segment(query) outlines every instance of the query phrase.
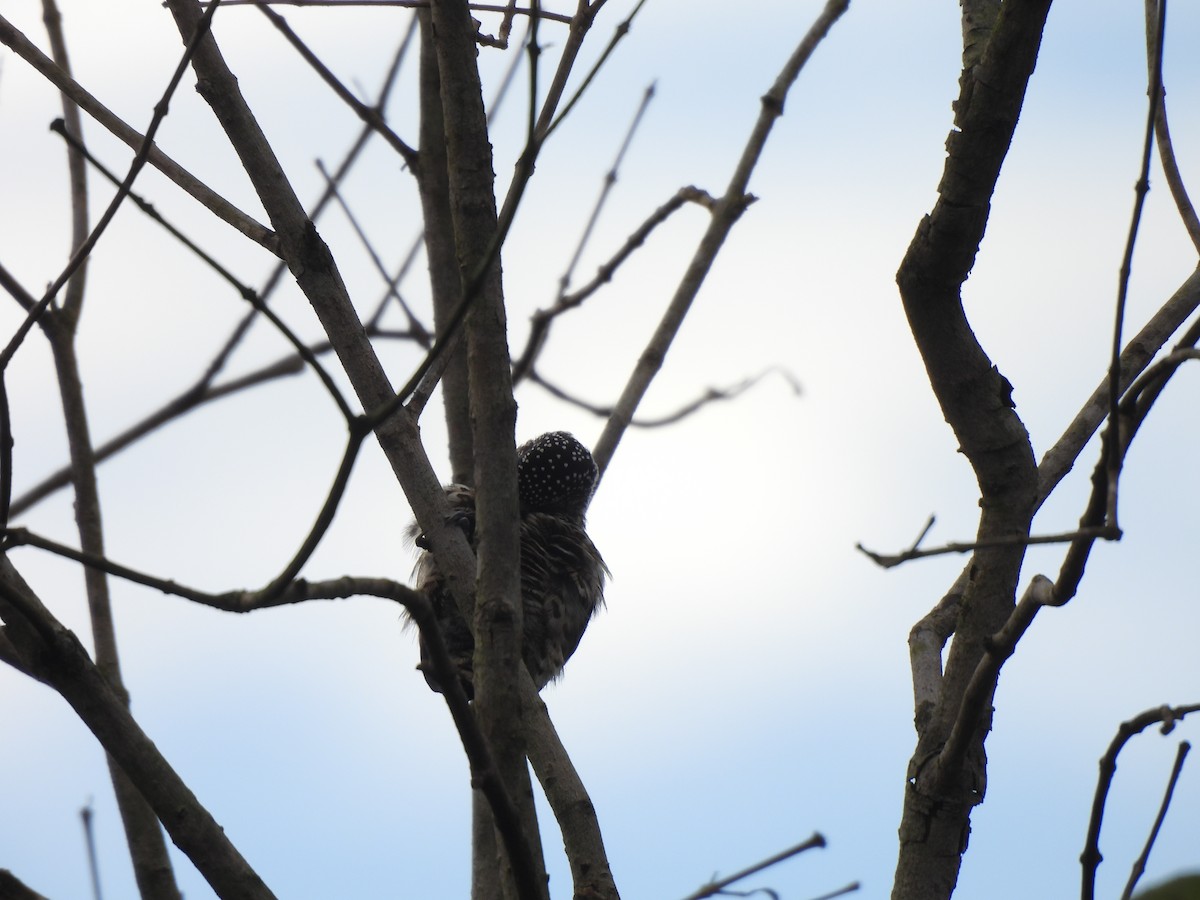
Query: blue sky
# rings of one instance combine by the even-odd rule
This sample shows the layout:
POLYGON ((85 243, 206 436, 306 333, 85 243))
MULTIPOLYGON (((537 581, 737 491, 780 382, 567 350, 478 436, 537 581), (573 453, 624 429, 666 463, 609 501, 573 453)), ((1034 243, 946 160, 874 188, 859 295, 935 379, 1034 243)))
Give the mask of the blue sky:
MULTIPOLYGON (((596 804, 618 884, 627 898, 675 897, 821 831, 830 844, 749 882, 803 899, 860 879, 869 898, 889 893, 906 764, 914 742, 906 633, 956 578, 964 559, 940 558, 880 572, 853 547, 904 548, 935 512, 934 542, 970 538, 977 514, 974 480, 934 402, 900 308, 893 275, 917 223, 935 201, 959 67, 957 5, 857 0, 800 77, 750 187, 758 197, 728 242, 643 407, 654 415, 776 364, 797 376, 803 397, 771 377, 734 403, 712 405, 676 427, 627 433, 590 511, 590 530, 614 574, 607 605, 546 702, 596 804)), ((123 665, 138 720, 279 897, 465 897, 468 861, 466 763, 442 703, 414 670, 417 648, 391 605, 365 598, 232 617, 122 583, 113 584, 123 665)), ((1044 611, 1005 669, 997 697, 987 800, 975 815, 957 896, 986 899, 1074 895, 1098 759, 1121 721, 1158 704, 1196 702, 1197 587, 1184 554, 1194 530, 1197 374, 1185 370, 1164 396, 1127 461, 1122 496, 1123 542, 1097 548, 1078 597, 1064 609, 1044 611)), ((1146 112, 1140 5, 1064 0, 1056 5, 965 302, 981 341, 1008 379, 1040 457, 1102 378, 1146 112)), ((589 276, 644 217, 685 183, 722 191, 768 87, 820 4, 649 2, 595 87, 545 150, 504 256, 512 345, 522 347, 529 314, 548 303, 643 89, 657 90, 576 279, 589 276)), ((309 377, 243 394, 170 425, 100 470, 111 557, 213 591, 265 584, 301 541, 334 474, 344 438, 337 411, 309 377)), ((241 301, 132 208, 123 209, 96 254, 80 341, 93 433, 104 439, 188 385, 242 313, 241 301)), ((50 690, 0 669, 0 863, 52 898, 89 896, 78 808, 93 801, 106 897, 134 891, 101 751, 50 690)), ((0 70, 0 260, 33 291, 52 279, 68 253, 64 153, 46 126, 59 113, 55 95, 7 51, 0 70)), ((615 399, 706 223, 701 210, 684 210, 655 235, 606 290, 557 327, 542 373, 596 403, 615 399)), ((314 158, 336 164, 358 125, 251 8, 220 11, 215 33, 303 198, 321 190, 314 158)), ((157 4, 62 2, 76 76, 114 110, 142 129, 179 55, 179 37, 157 4)), ((367 447, 333 529, 304 574, 408 577, 407 506, 376 448, 367 447)), ((1178 739, 1197 734, 1189 724, 1167 739, 1148 732, 1125 750, 1105 823, 1101 893, 1116 895, 1151 823, 1178 739)), ((402 10, 282 10, 344 80, 373 94, 408 18, 402 10)), ((60 465, 66 454, 48 354, 33 334, 10 377, 18 491, 60 465)), ((1192 272, 1196 260, 1156 168, 1130 287, 1130 332, 1192 272)), ((419 229, 416 193, 395 157, 376 141, 344 191, 393 264, 419 229)), ((254 215, 262 213, 188 78, 159 136, 162 148, 254 215)), ((1184 178, 1200 171, 1196 8, 1177 3, 1170 12, 1166 86, 1184 178)), ((137 188, 250 284, 262 284, 272 261, 151 171, 137 188)), ((1187 769, 1147 873, 1149 880, 1194 866, 1200 783, 1187 769)), ((81 579, 75 567, 24 549, 12 559, 63 621, 88 634, 81 579)), ((593 445, 603 423, 526 385, 520 394, 519 438, 561 427, 593 445)), ((337 212, 320 221, 353 295, 368 309, 382 293, 378 278, 337 212)), ((1090 449, 1035 523, 1039 531, 1068 530, 1078 519, 1096 451, 1090 449)), ((494 131, 498 180, 507 184, 523 128, 518 93, 494 131)), ((72 542, 71 501, 59 494, 20 519, 32 529, 72 542)), ((231 366, 236 375, 284 353, 281 339, 259 328, 231 366)), ((390 119, 415 143, 412 64, 393 93, 390 119)), ((570 896, 569 879, 549 817, 543 821, 554 898, 570 896)), ((319 333, 302 296, 285 288, 275 306, 304 335, 319 333)), ((4 14, 44 47, 38 3, 16 0, 4 14)), ((130 155, 89 122, 88 141, 120 171, 130 155)), ((1062 551, 1037 547, 1021 576, 1056 575, 1062 551)), ((595 54, 630 5, 611 0, 593 35, 595 54)), ((383 352, 394 381, 405 378, 418 357, 403 345, 383 352)), ((181 856, 178 877, 189 900, 212 893, 181 856)), ((442 424, 430 413, 422 431, 442 473, 442 424)), ((484 76, 495 80, 507 59, 482 50, 484 76)), ((18 322, 15 304, 0 304, 5 334, 18 322)), ((406 287, 421 305, 420 262, 406 287)), ((94 212, 109 194, 93 180, 94 212)))

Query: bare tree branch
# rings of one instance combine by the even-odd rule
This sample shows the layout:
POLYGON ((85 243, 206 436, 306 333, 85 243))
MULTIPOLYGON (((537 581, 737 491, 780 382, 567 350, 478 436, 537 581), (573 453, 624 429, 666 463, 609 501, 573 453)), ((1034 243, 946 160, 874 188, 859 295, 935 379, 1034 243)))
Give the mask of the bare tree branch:
MULTIPOLYGON (((1121 358, 1121 376, 1122 390, 1149 365, 1158 351, 1200 305, 1200 269, 1196 269, 1183 283, 1170 298, 1150 319, 1138 334, 1129 341, 1121 358)), ((1071 469, 1083 448, 1109 413, 1108 401, 1109 381, 1107 376, 1098 386, 1058 440, 1044 455, 1039 464, 1038 505, 1042 503, 1071 469)))
MULTIPOLYGON (((634 19, 644 5, 645 0, 638 0, 628 16, 616 26, 608 44, 583 79, 575 92, 558 114, 554 113, 565 85, 567 72, 562 67, 556 75, 542 115, 539 119, 538 128, 542 141, 555 130, 572 110, 587 90, 600 70, 617 46, 629 32, 634 19), (550 103, 552 97, 555 103, 550 103)), ((581 44, 585 32, 606 0, 594 0, 589 4, 581 0, 579 10, 573 20, 567 49, 562 57, 564 61, 570 60, 567 68, 573 65, 575 48, 570 43, 577 38, 581 44)))
MULTIPOLYGON (((311 7, 395 7, 425 10, 431 6, 430 0, 268 0, 224 0, 223 5, 229 6, 268 5, 274 6, 311 7)), ((476 11, 501 13, 507 15, 531 16, 535 14, 534 8, 528 7, 517 7, 511 3, 506 5, 478 3, 470 3, 469 8, 476 11)), ((542 10, 538 7, 536 14, 545 20, 566 23, 571 23, 571 16, 542 10)), ((206 6, 209 0, 204 0, 201 5, 206 6)))
POLYGON ((305 45, 280 15, 271 10, 266 3, 258 3, 258 8, 297 51, 301 56, 333 90, 341 100, 355 112, 361 120, 376 132, 402 157, 409 168, 415 170, 419 163, 418 154, 394 133, 384 119, 379 107, 370 107, 363 103, 337 79, 324 63, 305 45))
MULTIPOLYGON (((466 319, 470 412, 475 453, 476 519, 479 552, 475 607, 459 607, 473 624, 474 652, 475 713, 493 750, 500 777, 518 809, 516 829, 494 820, 506 854, 506 870, 499 880, 502 895, 514 890, 521 898, 546 898, 546 877, 524 747, 518 677, 523 665, 521 653, 522 617, 515 433, 516 407, 512 392, 499 248, 533 166, 538 149, 531 136, 519 161, 503 219, 497 212, 491 151, 475 53, 474 26, 464 1, 446 0, 431 5, 432 36, 437 57, 448 175, 449 205, 464 286, 461 302, 473 304, 466 319)), ((536 85, 536 28, 530 35, 531 84, 536 85)))
POLYGON ((712 881, 687 896, 683 900, 699 900, 727 893, 724 889, 735 883, 761 871, 809 850, 826 847, 826 839, 819 833, 814 833, 809 839, 725 878, 712 881))
POLYGON ((1200 253, 1200 220, 1186 190, 1174 151, 1168 124, 1165 101, 1166 92, 1163 84, 1161 51, 1162 45, 1158 37, 1160 17, 1165 18, 1165 12, 1160 10, 1159 0, 1145 0, 1145 11, 1148 73, 1152 84, 1157 76, 1159 92, 1154 123, 1155 137, 1157 141, 1165 178, 1186 230, 1196 248, 1200 253))
POLYGON ((810 56, 848 6, 848 0, 829 0, 780 73, 772 87, 762 98, 762 110, 728 186, 712 211, 712 219, 661 321, 639 360, 598 441, 593 453, 602 477, 633 415, 661 366, 666 353, 730 230, 752 199, 746 192, 750 177, 759 158, 775 121, 783 112, 786 95, 810 56))
POLYGON ((10 635, 25 657, 37 656, 48 681, 65 699, 153 809, 175 843, 185 853, 220 897, 250 900, 271 900, 274 896, 240 854, 208 811, 203 807, 133 719, 124 699, 91 659, 74 634, 59 623, 34 594, 6 557, 0 554, 0 612, 9 628, 21 627, 10 635))
MULTIPOLYGON (((976 539, 983 543, 1027 537, 1036 502, 1037 472, 1027 432, 1013 408, 1010 384, 993 364, 972 331, 963 308, 961 290, 974 263, 987 223, 993 192, 1014 133, 1028 82, 1035 66, 1050 0, 1007 0, 997 16, 976 63, 966 51, 953 129, 947 139, 948 154, 934 210, 921 221, 896 275, 903 306, 938 403, 979 483, 981 513, 976 539)), ((959 602, 954 636, 934 705, 921 710, 919 738, 910 762, 900 829, 900 844, 892 900, 948 898, 956 883, 971 810, 984 796, 987 769, 982 746, 990 725, 990 702, 976 703, 972 680, 984 666, 990 639, 1010 617, 1025 544, 977 549, 959 602)), ((914 685, 932 683, 931 673, 914 674, 914 685)), ((964 11, 979 11, 977 2, 964 11)))
MULTIPOLYGON (((277 378, 304 372, 306 355, 298 352, 219 386, 211 385, 261 311, 256 306, 240 322, 197 382, 161 407, 95 449, 95 459, 98 464, 170 421, 210 401, 277 378)), ((232 274, 159 215, 150 204, 131 191, 130 200, 207 263, 245 299, 265 303, 277 284, 286 264, 278 265, 258 292, 237 280, 232 274)), ((70 482, 68 465, 46 477, 13 501, 11 514, 18 515, 70 482)), ((411 27, 401 42, 385 77, 377 105, 382 106, 386 101, 414 32, 411 27)), ((334 186, 341 181, 355 162, 373 131, 365 126, 331 177, 334 186)), ((28 310, 36 302, 0 264, 0 283, 28 310)), ((333 197, 333 187, 328 185, 309 213, 313 220, 317 220, 333 197)), ((119 180, 62 130, 55 129, 87 156, 89 161, 111 181, 119 184, 119 180)), ((399 337, 376 327, 388 298, 385 294, 368 330, 368 336, 399 337)), ((332 347, 327 341, 306 346, 306 351, 314 357, 328 352, 332 347)), ((401 275, 411 266, 415 248, 401 267, 401 275)), ((342 403, 343 416, 348 415, 348 408, 342 403)))
POLYGON ((47 898, 28 887, 22 882, 10 871, 6 869, 0 869, 0 896, 10 900, 49 900, 47 898))
MULTIPOLYGON (((83 303, 83 264, 130 190, 145 163, 157 131, 201 37, 208 32, 215 5, 199 21, 164 92, 157 104, 143 144, 138 150, 126 176, 94 228, 87 228, 86 194, 77 193, 86 183, 83 158, 71 152, 75 235, 70 262, 39 303, 35 305, 5 351, 5 365, 40 312, 47 310, 60 287, 71 278, 65 304, 40 317, 50 345, 56 369, 68 440, 75 499, 75 514, 82 550, 101 557, 105 551, 96 467, 74 340, 83 303)), ((110 754, 109 769, 140 894, 146 900, 178 900, 179 894, 161 828, 151 807, 129 773, 110 754)), ((129 700, 122 679, 107 581, 102 572, 89 568, 84 575, 97 670, 103 675, 118 702, 128 706, 129 700)), ((47 22, 53 34, 60 19, 50 0, 46 0, 47 22)), ((66 54, 61 34, 52 42, 58 52, 66 54)), ((56 61, 69 76, 65 55, 56 61)), ((72 108, 72 101, 63 95, 64 110, 72 108)))
POLYGON ((1080 859, 1082 867, 1081 894, 1082 900, 1093 900, 1095 893, 1095 883, 1097 868, 1102 859, 1099 847, 1099 837, 1107 798, 1116 769, 1116 760, 1127 741, 1153 724, 1162 723, 1161 731, 1165 735, 1171 732, 1177 722, 1192 713, 1200 711, 1200 704, 1174 707, 1164 706, 1148 710, 1121 724, 1117 732, 1100 761, 1100 771, 1093 803, 1084 850, 1080 859))
MULTIPOLYGON (((193 53, 196 43, 207 31, 209 22, 216 8, 215 2, 207 14, 197 25, 197 29, 190 38, 184 53, 160 100, 155 106, 152 120, 122 183, 93 228, 83 241, 73 248, 72 255, 63 270, 35 305, 28 311, 25 319, 0 354, 0 368, 6 367, 30 330, 57 295, 59 291, 83 264, 128 194, 134 181, 146 163, 153 148, 153 137, 166 115, 170 98, 174 93, 193 53)), ((73 306, 73 313, 78 314, 78 297, 73 306)), ((0 40, 4 39, 4 28, 0 26, 0 40)), ((64 103, 75 99, 64 94, 64 103)))
POLYGON ((572 875, 574 897, 592 900, 619 900, 619 894, 611 871, 593 803, 554 727, 545 704, 541 699, 527 670, 521 669, 522 711, 528 757, 558 824, 572 875))
POLYGON ((80 815, 85 835, 85 840, 94 900, 102 900, 102 895, 94 832, 92 821, 93 811, 90 802, 80 809, 80 815))
POLYGON ((913 547, 895 554, 882 554, 868 549, 860 543, 855 547, 882 568, 892 568, 909 561, 954 553, 967 553, 982 549, 1072 542, 1082 538, 1112 540, 1120 540, 1121 533, 1107 525, 1097 525, 1060 533, 1027 536, 1015 535, 984 540, 961 542, 952 542, 929 548, 913 547))
MULTIPOLYGON (((711 403, 735 399, 756 385, 769 374, 777 374, 785 380, 797 397, 802 393, 798 380, 790 373, 778 366, 772 366, 756 375, 724 388, 710 387, 700 396, 674 411, 655 418, 635 418, 630 421, 630 427, 653 428, 674 424, 690 416, 711 403)), ((536 371, 532 371, 529 379, 557 398, 601 417, 607 417, 613 415, 614 407, 595 405, 576 397, 547 381, 536 371)))
MULTIPOLYGON (((130 127, 72 79, 38 49, 4 17, 0 15, 0 40, 40 73, 81 109, 137 152, 146 142, 145 137, 130 127)), ((276 238, 271 231, 241 211, 189 173, 151 143, 148 152, 147 161, 177 185, 221 219, 270 252, 277 253, 276 238)))
POLYGON ((1124 254, 1120 270, 1109 374, 1109 415, 1111 427, 1107 430, 1107 456, 1108 460, 1105 523, 1119 531, 1118 506, 1120 465, 1122 457, 1119 445, 1121 440, 1120 429, 1116 427, 1121 390, 1120 377, 1120 358, 1125 310, 1132 267, 1132 259, 1146 196, 1149 191, 1149 172, 1152 159, 1155 128, 1159 100, 1162 94, 1162 61, 1165 32, 1166 0, 1159 0, 1155 47, 1151 57, 1156 63, 1150 71, 1149 106, 1145 131, 1141 169, 1135 187, 1135 202, 1124 254))
POLYGON ((641 101, 625 134, 612 165, 604 178, 600 194, 594 205, 572 257, 559 281, 558 300, 562 299, 570 285, 574 270, 587 245, 596 223, 611 191, 617 180, 621 163, 631 144, 634 135, 654 94, 653 82, 644 92, 641 101))
MULTIPOLYGON (((385 284, 387 289, 387 295, 395 299, 407 319, 410 332, 418 344, 427 349, 431 346, 431 339, 427 330, 414 314, 397 289, 398 278, 394 279, 387 270, 375 248, 358 221, 358 219, 345 201, 324 165, 318 159, 317 167, 328 186, 333 196, 385 284)), ((415 257, 415 251, 419 245, 414 244, 402 269, 402 273, 407 270, 408 266, 415 257)))
POLYGON ((1184 763, 1191 746, 1189 742, 1182 740, 1177 749, 1177 754, 1159 810, 1142 852, 1132 866, 1130 877, 1121 896, 1121 900, 1130 900, 1139 880, 1145 869, 1151 850, 1163 823, 1184 763))

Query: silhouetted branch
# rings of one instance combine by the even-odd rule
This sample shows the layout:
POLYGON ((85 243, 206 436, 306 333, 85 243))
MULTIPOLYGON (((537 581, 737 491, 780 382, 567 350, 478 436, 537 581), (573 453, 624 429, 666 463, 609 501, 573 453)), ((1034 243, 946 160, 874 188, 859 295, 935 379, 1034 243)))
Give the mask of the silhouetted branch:
MULTIPOLYGON (((146 145, 146 139, 109 110, 43 54, 4 18, 0 15, 0 43, 7 45, 102 126, 136 151, 146 145)), ((214 214, 271 253, 278 253, 276 237, 272 231, 241 211, 189 173, 156 147, 150 143, 147 161, 214 214)))
MULTIPOLYGON (((954 553, 966 553, 985 548, 1021 546, 1055 543, 1067 543, 1083 538, 1119 540, 1122 535, 1107 526, 1095 526, 1066 532, 1042 535, 1016 535, 985 540, 965 542, 951 542, 934 547, 921 549, 917 545, 895 554, 882 554, 868 549, 859 542, 855 547, 882 568, 891 568, 912 560, 954 553)), ((918 541, 927 534, 930 520, 918 541)))
POLYGON ((414 259, 419 245, 419 241, 413 245, 399 273, 394 278, 390 275, 373 245, 358 221, 357 217, 345 201, 332 178, 321 161, 317 160, 316 165, 336 201, 387 287, 387 297, 394 298, 406 317, 410 330, 418 344, 427 349, 431 346, 432 340, 426 328, 416 317, 397 289, 398 282, 408 269, 414 259))
POLYGON ((307 598, 295 594, 294 580, 317 547, 331 524, 346 487, 355 461, 364 439, 371 434, 371 422, 364 416, 352 421, 347 445, 332 486, 313 525, 293 557, 267 586, 257 591, 237 591, 216 595, 188 588, 169 580, 160 579, 115 563, 97 553, 73 549, 35 534, 23 528, 9 529, 5 532, 3 548, 25 545, 33 546, 79 562, 88 567, 209 606, 227 611, 240 612, 297 602, 307 598))
POLYGON ((725 893, 725 888, 741 880, 811 849, 826 847, 826 839, 819 833, 815 833, 805 841, 725 878, 712 881, 687 896, 683 900, 701 900, 725 893))
POLYGON ((25 658, 36 657, 48 683, 65 699, 152 808, 178 848, 186 854, 218 896, 251 900, 273 900, 274 896, 233 845, 219 825, 196 798, 133 719, 121 696, 92 660, 75 635, 55 619, 20 576, 6 556, 0 555, 0 612, 10 632, 10 637, 25 658))
MULTIPOLYGON (((539 120, 539 132, 543 141, 556 129, 576 105, 617 46, 630 31, 633 20, 643 7, 645 0, 639 0, 627 17, 617 25, 609 42, 560 113, 554 116, 554 109, 548 102, 539 120)), ((580 3, 580 12, 573 18, 568 47, 570 52, 570 40, 578 37, 579 43, 605 0, 593 0, 592 4, 580 3)), ((565 86, 565 73, 562 78, 556 75, 555 88, 552 92, 557 106, 558 95, 565 86)))
POLYGON ((1018 642, 1025 633, 1039 610, 1044 606, 1060 605, 1056 600, 1053 582, 1041 575, 1035 575, 1003 627, 986 641, 985 652, 978 663, 964 692, 949 736, 939 754, 936 776, 944 784, 931 786, 933 790, 946 789, 959 772, 985 706, 990 703, 1003 664, 1013 653, 1018 642))
MULTIPOLYGON (((277 378, 303 372, 305 356, 296 353, 217 387, 211 386, 262 310, 254 307, 239 322, 199 379, 190 387, 137 423, 95 449, 95 460, 100 463, 170 421, 208 402, 277 378)), ((282 261, 276 266, 256 295, 252 288, 243 284, 156 213, 151 205, 130 194, 137 205, 207 262, 247 300, 256 298, 265 304, 287 267, 282 261)), ((17 515, 69 483, 69 467, 63 467, 28 490, 13 502, 12 514, 17 515)), ((369 125, 364 127, 330 179, 334 185, 339 184, 356 161, 373 132, 369 125)), ((410 26, 400 44, 382 84, 378 105, 385 104, 415 30, 410 26)), ((28 310, 35 302, 0 264, 0 283, 28 310)), ((375 327, 381 318, 389 295, 385 294, 367 329, 369 336, 391 338, 416 336, 387 332, 375 327)), ((316 221, 333 198, 333 188, 328 184, 310 211, 310 218, 316 221)), ((314 357, 328 352, 332 345, 327 341, 306 346, 314 357)), ((395 281, 410 267, 420 242, 410 252, 395 281)), ((90 160, 107 177, 116 181, 98 162, 90 160)))
POLYGON ((45 896, 29 888, 10 871, 6 869, 0 869, 0 896, 8 900, 49 900, 45 896))
POLYGON ((763 97, 761 111, 725 192, 713 208, 711 220, 675 293, 628 381, 593 451, 601 478, 637 408, 661 366, 666 354, 726 237, 753 198, 746 192, 750 177, 760 157, 775 121, 782 115, 787 93, 807 61, 833 25, 848 7, 848 0, 828 0, 822 11, 781 71, 772 87, 763 97))
MULTIPOLYGON (((129 201, 203 261, 219 276, 238 291, 241 296, 247 298, 254 290, 239 280, 225 267, 161 215, 151 203, 131 189, 128 194, 129 201)), ((51 131, 60 135, 71 149, 81 154, 83 158, 107 180, 115 186, 120 186, 122 180, 94 156, 79 139, 69 132, 62 118, 53 120, 50 126, 51 131)))
POLYGON ((1123 346, 1122 335, 1133 253, 1146 196, 1149 190, 1149 177, 1159 100, 1162 94, 1162 64, 1167 0, 1159 0, 1155 46, 1150 74, 1149 105, 1145 130, 1141 169, 1135 187, 1135 202, 1124 254, 1120 269, 1109 373, 1109 410, 1110 426, 1107 432, 1107 476, 1105 524, 1119 531, 1118 508, 1119 475, 1122 458, 1120 429, 1116 426, 1121 393, 1120 376, 1120 354, 1123 346))
POLYGON ((530 764, 541 785, 561 833, 573 880, 573 897, 594 900, 620 900, 607 857, 594 806, 582 781, 557 733, 528 671, 523 666, 520 671, 522 700, 522 720, 525 729, 526 749, 530 764))
POLYGON ((403 159, 409 169, 414 170, 418 167, 418 155, 416 150, 408 146, 386 123, 379 107, 370 107, 360 101, 301 40, 282 17, 263 3, 257 3, 258 8, 310 66, 346 105, 350 107, 361 120, 380 135, 403 159))
POLYGON ((697 199, 695 188, 682 188, 674 198, 656 212, 626 240, 625 244, 610 261, 602 265, 596 277, 585 288, 568 298, 566 292, 576 265, 584 250, 607 197, 616 180, 620 163, 630 144, 637 127, 653 94, 653 84, 646 91, 609 172, 605 177, 603 187, 566 270, 560 279, 558 294, 551 309, 537 311, 532 318, 532 324, 525 348, 513 369, 514 382, 518 382, 528 375, 546 341, 552 320, 565 311, 581 304, 591 293, 610 280, 617 267, 636 249, 642 245, 650 232, 688 199, 697 199))
POLYGON ((1117 732, 1100 761, 1100 772, 1092 808, 1085 845, 1080 861, 1082 866, 1082 900, 1094 900, 1096 872, 1102 857, 1099 848, 1099 838, 1107 797, 1116 769, 1116 760, 1127 741, 1153 724, 1162 723, 1161 731, 1165 735, 1171 732, 1177 722, 1192 713, 1200 711, 1200 704, 1175 707, 1163 706, 1148 710, 1121 724, 1117 732))
POLYGON ((855 881, 835 891, 812 898, 810 900, 834 900, 834 898, 840 897, 857 891, 861 889, 861 884, 855 881))
MULTIPOLYGON (((219 385, 198 390, 195 386, 186 390, 150 415, 97 447, 95 451, 96 462, 104 461, 162 426, 204 405, 247 389, 265 384, 280 378, 302 374, 307 369, 303 359, 298 353, 283 357, 254 371, 219 385)), ((70 483, 70 468, 63 467, 33 486, 13 501, 11 514, 18 515, 70 483)), ((313 355, 323 355, 331 350, 328 340, 306 346, 313 355)), ((371 334, 383 338, 409 339, 409 334, 373 330, 371 334)))
POLYGON ((1184 763, 1191 746, 1189 742, 1183 740, 1178 747, 1176 757, 1160 807, 1142 852, 1132 866, 1130 877, 1120 899, 1130 900, 1140 878, 1143 873, 1154 843, 1163 823, 1184 763))
POLYGON ((1158 72, 1159 93, 1154 124, 1160 159, 1168 186, 1187 232, 1197 250, 1200 251, 1200 220, 1186 190, 1174 151, 1169 129, 1165 101, 1165 89, 1162 76, 1161 44, 1158 35, 1159 5, 1158 0, 1145 0, 1145 12, 1148 68, 1151 81, 1155 80, 1155 73, 1158 72))
MULTIPOLYGON (((1127 344, 1120 363, 1122 392, 1152 362, 1154 357, 1171 337, 1200 306, 1200 268, 1191 274, 1127 344)), ((1107 373, 1055 444, 1043 455, 1038 467, 1038 506, 1043 503, 1074 465, 1083 449, 1109 413, 1110 380, 1107 373)))
MULTIPOLYGON (((68 150, 68 168, 71 204, 72 238, 71 249, 78 247, 86 240, 89 228, 89 201, 86 164, 79 150, 68 150)), ((54 0, 42 0, 43 18, 54 61, 68 76, 72 75, 66 41, 62 26, 62 17, 54 0)), ((86 265, 81 265, 74 277, 68 282, 62 305, 65 319, 77 321, 85 292, 86 265)), ((63 131, 82 139, 82 122, 79 108, 64 95, 59 94, 63 115, 63 131)))
MULTIPOLYGON (((769 374, 777 374, 785 380, 798 397, 801 393, 801 388, 795 377, 780 367, 773 366, 754 376, 744 379, 736 384, 725 388, 710 387, 701 396, 670 413, 656 418, 635 418, 629 423, 631 427, 652 428, 674 424, 691 415, 713 402, 733 400, 757 384, 769 374)), ((613 414, 614 407, 595 405, 569 394, 546 380, 537 371, 531 371, 529 379, 557 398, 601 417, 607 417, 613 414)))
MULTIPOLYGON (((183 54, 161 98, 155 105, 151 121, 123 181, 85 240, 74 248, 70 260, 33 308, 27 311, 26 317, 0 354, 0 368, 5 368, 29 331, 63 286, 83 263, 106 229, 130 190, 134 181, 150 157, 153 149, 153 138, 167 113, 170 99, 179 84, 199 41, 207 34, 211 19, 217 7, 215 1, 189 37, 183 54)), ((18 42, 9 40, 17 31, 0 18, 0 40, 16 50, 18 42)), ((62 74, 62 69, 50 61, 53 68, 62 74)), ((64 72, 62 77, 69 78, 64 72)))
POLYGON ((646 88, 625 134, 614 160, 603 180, 602 188, 567 267, 560 279, 557 300, 561 301, 571 282, 575 268, 585 249, 608 196, 617 180, 621 163, 627 153, 637 129, 654 94, 655 87, 653 83, 646 88))
MULTIPOLYGON (((337 7, 395 7, 417 9, 429 9, 430 0, 224 0, 224 6, 246 6, 250 5, 289 6, 300 8, 337 7)), ((469 8, 475 11, 531 16, 535 11, 528 7, 516 7, 509 4, 504 5, 479 3, 470 3, 469 8)), ((567 23, 571 23, 571 16, 540 10, 536 13, 546 20, 567 23)), ((209 0, 203 0, 200 6, 206 6, 209 0)))
POLYGON ((84 831, 86 848, 94 900, 102 900, 102 896, 94 834, 92 823, 93 810, 90 802, 79 810, 84 831))
POLYGON ((943 654, 945 646, 957 626, 969 575, 969 566, 959 576, 951 587, 935 607, 912 627, 908 639, 914 698, 914 720, 919 734, 928 725, 941 694, 943 675, 943 654))

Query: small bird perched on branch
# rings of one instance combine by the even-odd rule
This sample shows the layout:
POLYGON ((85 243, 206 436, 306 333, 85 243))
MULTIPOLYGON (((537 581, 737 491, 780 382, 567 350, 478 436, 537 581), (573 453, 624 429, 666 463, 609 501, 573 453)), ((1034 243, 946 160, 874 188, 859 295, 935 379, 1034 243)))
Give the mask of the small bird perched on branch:
MULTIPOLYGON (((599 474, 590 452, 567 432, 548 432, 520 446, 516 452, 520 518, 521 581, 524 661, 538 690, 560 675, 564 665, 576 649, 589 622, 602 605, 604 581, 610 572, 585 530, 585 513, 599 474)), ((415 587, 429 597, 450 656, 458 670, 460 681, 468 698, 473 698, 473 638, 445 584, 423 534, 415 523, 409 531, 422 551, 415 569, 415 587)), ((473 548, 477 547, 474 531, 475 493, 471 487, 453 484, 444 488, 452 510, 450 521, 463 529, 473 548)), ((432 669, 424 636, 420 639, 421 671, 432 690, 441 693, 442 687, 432 669)))

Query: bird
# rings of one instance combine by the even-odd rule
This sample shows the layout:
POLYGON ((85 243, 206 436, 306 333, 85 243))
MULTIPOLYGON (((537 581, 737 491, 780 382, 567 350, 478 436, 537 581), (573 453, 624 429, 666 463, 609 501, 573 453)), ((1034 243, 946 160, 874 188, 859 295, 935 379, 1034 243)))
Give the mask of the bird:
MULTIPOLYGON (((611 573, 586 531, 585 514, 598 480, 598 469, 590 452, 569 432, 557 431, 543 434, 517 447, 517 475, 520 523, 520 576, 523 626, 522 657, 538 691, 561 675, 564 665, 577 648, 588 624, 602 607, 605 582, 611 573)), ((408 533, 420 551, 414 574, 414 587, 428 597, 466 698, 473 699, 473 636, 448 589, 418 524, 412 523, 408 533)), ((451 510, 448 521, 461 528, 475 550, 475 491, 467 485, 451 484, 443 487, 451 510)), ((431 663, 425 635, 420 636, 420 670, 432 691, 445 692, 431 663)))

